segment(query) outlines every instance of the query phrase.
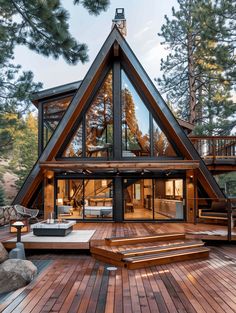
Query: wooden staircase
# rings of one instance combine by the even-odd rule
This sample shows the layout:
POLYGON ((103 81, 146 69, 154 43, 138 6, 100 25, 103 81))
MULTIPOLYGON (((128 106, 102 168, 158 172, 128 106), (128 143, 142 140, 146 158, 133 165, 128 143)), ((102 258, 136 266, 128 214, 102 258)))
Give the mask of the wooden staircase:
POLYGON ((136 269, 150 266, 170 263, 180 261, 203 258, 207 258, 209 255, 209 249, 205 247, 203 242, 200 240, 189 240, 185 238, 185 234, 179 233, 169 234, 146 236, 132 237, 124 238, 126 237, 106 238, 105 241, 105 245, 101 246, 95 246, 90 248, 90 251, 94 258, 106 263, 124 267, 131 269, 136 269))

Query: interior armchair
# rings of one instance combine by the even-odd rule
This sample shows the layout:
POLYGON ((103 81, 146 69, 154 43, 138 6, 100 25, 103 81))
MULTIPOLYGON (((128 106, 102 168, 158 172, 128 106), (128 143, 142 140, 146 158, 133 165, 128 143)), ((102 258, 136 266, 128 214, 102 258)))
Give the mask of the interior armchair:
POLYGON ((15 205, 14 204, 15 211, 16 209, 17 215, 21 218, 28 218, 29 222, 31 220, 36 220, 38 223, 37 215, 38 217, 39 210, 37 209, 30 209, 25 207, 21 205, 17 205, 19 204, 15 205))

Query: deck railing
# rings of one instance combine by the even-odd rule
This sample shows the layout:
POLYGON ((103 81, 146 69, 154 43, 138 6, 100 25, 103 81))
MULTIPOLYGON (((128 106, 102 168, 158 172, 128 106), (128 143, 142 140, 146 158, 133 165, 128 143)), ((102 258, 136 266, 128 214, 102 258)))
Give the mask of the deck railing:
MULTIPOLYGON (((221 209, 225 210, 226 215, 224 216, 227 220, 227 237, 228 241, 232 241, 232 230, 234 222, 235 219, 236 221, 236 200, 235 196, 230 198, 192 198, 188 200, 194 200, 194 224, 197 224, 199 213, 197 209, 197 203, 202 202, 202 201, 207 203, 211 202, 212 203, 220 204, 221 209)), ((210 211, 214 211, 216 212, 219 210, 214 210, 213 208, 209 208, 210 211)), ((211 217, 213 219, 217 219, 217 214, 215 218, 212 214, 211 217)))
POLYGON ((198 152, 202 158, 236 158, 236 136, 189 136, 190 139, 194 145, 198 152))

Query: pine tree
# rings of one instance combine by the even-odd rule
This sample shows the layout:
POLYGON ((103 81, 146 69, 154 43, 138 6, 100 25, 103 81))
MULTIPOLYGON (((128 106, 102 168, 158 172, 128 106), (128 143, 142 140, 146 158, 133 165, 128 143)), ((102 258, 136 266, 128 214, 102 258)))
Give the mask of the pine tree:
POLYGON ((81 3, 88 11, 91 14, 97 15, 101 13, 101 11, 106 11, 107 7, 109 6, 110 2, 109 0, 74 0, 74 4, 79 4, 81 3))
POLYGON ((0 206, 4 206, 5 204, 5 196, 3 188, 1 184, 0 185, 0 206))
POLYGON ((229 47, 220 43, 219 36, 220 31, 219 24, 223 24, 222 20, 217 19, 216 11, 210 0, 178 0, 179 6, 179 11, 172 10, 173 17, 171 21, 168 17, 165 17, 166 21, 162 27, 160 36, 164 38, 164 42, 171 51, 168 55, 166 59, 161 61, 161 68, 164 72, 163 78, 158 80, 162 90, 167 93, 167 98, 175 107, 179 116, 187 120, 196 125, 195 133, 206 134, 228 134, 233 128, 236 120, 232 120, 232 116, 235 111, 236 107, 231 98, 231 94, 232 84, 227 73, 232 60, 232 55, 229 47))
POLYGON ((15 133, 14 138, 14 144, 11 158, 10 167, 13 172, 18 176, 17 186, 20 187, 29 173, 37 159, 37 144, 38 140, 37 135, 38 137, 37 124, 37 118, 30 112, 21 122, 21 130, 15 133))
MULTIPOLYGON (((1 17, 0 24, 0 86, 1 90, 0 101, 0 156, 12 149, 13 135, 21 126, 21 118, 28 110, 31 105, 30 96, 33 93, 42 88, 42 84, 33 82, 33 74, 31 71, 23 72, 20 65, 13 65, 12 60, 14 57, 14 48, 18 45, 23 45, 34 51, 47 57, 59 58, 61 56, 70 64, 75 64, 80 61, 85 62, 88 58, 86 44, 81 44, 70 35, 68 22, 69 14, 62 6, 60 0, 0 0, 0 13, 1 17)), ((109 0, 96 1, 94 0, 86 0, 78 1, 74 0, 75 5, 81 3, 90 13, 96 15, 105 10, 109 4, 109 0)))

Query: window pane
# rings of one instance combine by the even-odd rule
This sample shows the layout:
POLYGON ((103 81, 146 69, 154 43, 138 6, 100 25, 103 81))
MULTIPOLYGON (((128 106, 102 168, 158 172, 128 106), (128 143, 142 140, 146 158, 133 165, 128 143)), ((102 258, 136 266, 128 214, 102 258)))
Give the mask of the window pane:
POLYGON ((154 156, 166 156, 170 157, 173 156, 177 156, 177 155, 172 146, 163 132, 154 119, 153 120, 153 133, 154 151, 154 156))
POLYGON ((58 124, 62 118, 64 114, 72 99, 72 96, 68 96, 63 98, 52 101, 47 102, 43 104, 43 117, 44 135, 44 139, 43 137, 44 143, 44 147, 45 147, 50 138, 58 124))
POLYGON ((98 93, 87 112, 86 117, 86 157, 108 157, 112 155, 113 145, 113 108, 112 85, 112 72, 110 72, 98 93))
POLYGON ((171 219, 184 219, 184 214, 183 207, 184 209, 183 188, 183 179, 155 179, 154 188, 154 215, 155 219, 164 219, 162 220, 171 219))
POLYGON ((143 220, 144 219, 148 220, 153 219, 152 194, 152 179, 124 179, 123 185, 124 187, 123 191, 124 203, 124 215, 126 220, 139 219, 143 220))
POLYGON ((84 182, 85 189, 84 200, 84 218, 89 219, 112 219, 113 211, 113 191, 112 180, 106 179, 89 179, 84 182))
POLYGON ((75 134, 72 138, 65 151, 64 151, 62 156, 65 157, 81 157, 82 155, 82 130, 83 128, 81 123, 77 130, 75 134))
POLYGON ((122 69, 122 135, 122 157, 129 157, 150 156, 150 137, 149 133, 150 128, 149 117, 149 112, 145 105, 139 96, 137 92, 128 78, 124 71, 122 69))
POLYGON ((59 179, 57 182, 57 197, 56 202, 58 214, 58 217, 65 219, 82 219, 83 215, 83 180, 81 179, 59 179))

